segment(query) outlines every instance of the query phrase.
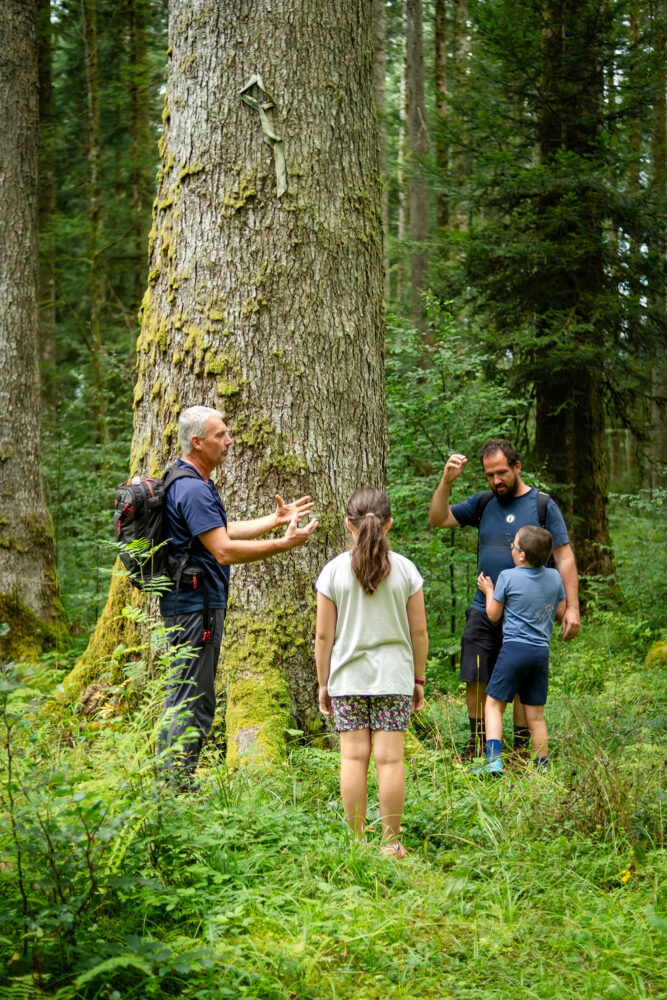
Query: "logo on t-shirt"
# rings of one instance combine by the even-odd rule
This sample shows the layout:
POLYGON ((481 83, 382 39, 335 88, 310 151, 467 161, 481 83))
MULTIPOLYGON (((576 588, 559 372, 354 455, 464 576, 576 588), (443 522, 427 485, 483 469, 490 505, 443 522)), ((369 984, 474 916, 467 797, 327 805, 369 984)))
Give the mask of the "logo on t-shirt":
POLYGON ((509 513, 506 517, 506 521, 509 525, 515 521, 515 515, 509 513))

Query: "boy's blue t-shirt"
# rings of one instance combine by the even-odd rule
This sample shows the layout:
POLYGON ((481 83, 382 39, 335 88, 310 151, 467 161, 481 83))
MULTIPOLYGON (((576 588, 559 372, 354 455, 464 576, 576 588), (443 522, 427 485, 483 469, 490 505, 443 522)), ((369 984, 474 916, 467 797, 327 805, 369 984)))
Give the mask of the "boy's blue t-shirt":
MULTIPOLYGON (((518 530, 526 525, 539 525, 537 506, 537 489, 533 487, 528 492, 505 503, 501 503, 496 496, 492 497, 484 509, 480 523, 477 518, 477 506, 482 493, 478 493, 451 507, 451 512, 461 526, 474 526, 479 528, 479 550, 478 571, 490 577, 495 584, 502 570, 514 568, 510 546, 518 530)), ((554 548, 569 543, 569 537, 563 517, 556 503, 549 497, 546 518, 546 527, 553 535, 554 548)), ((486 601, 483 593, 478 588, 471 606, 485 612, 486 601)))
POLYGON ((503 632, 503 642, 518 642, 545 646, 549 646, 558 603, 566 597, 562 580, 557 570, 543 566, 539 568, 518 567, 500 572, 493 594, 494 599, 504 603, 503 632))
MULTIPOLYGON (((197 536, 214 528, 227 525, 226 512, 215 486, 211 480, 206 481, 198 472, 196 477, 184 477, 174 481, 167 492, 166 505, 166 530, 170 554, 178 558, 184 553, 189 541, 193 539, 189 562, 203 567, 206 571, 209 590, 209 607, 214 608, 227 608, 230 568, 219 564, 197 536)), ((179 588, 177 613, 189 613, 203 609, 203 593, 201 589, 189 590, 179 588)), ((161 596, 161 612, 163 616, 174 615, 175 588, 161 596)), ((176 467, 196 472, 193 466, 178 459, 175 463, 176 467)))

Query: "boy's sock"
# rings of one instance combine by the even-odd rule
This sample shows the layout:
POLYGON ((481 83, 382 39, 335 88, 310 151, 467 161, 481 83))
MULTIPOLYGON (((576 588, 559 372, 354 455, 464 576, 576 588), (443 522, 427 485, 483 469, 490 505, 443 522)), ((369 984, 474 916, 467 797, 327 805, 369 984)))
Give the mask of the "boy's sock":
POLYGON ((548 756, 544 757, 539 757, 535 756, 535 765, 537 770, 546 770, 548 764, 549 758, 548 756))
POLYGON ((513 746, 514 750, 523 750, 528 748, 530 740, 530 732, 529 728, 521 726, 514 726, 513 733, 513 746))
POLYGON ((501 740, 497 739, 487 739, 486 744, 486 759, 487 763, 497 760, 500 756, 501 744, 501 740))

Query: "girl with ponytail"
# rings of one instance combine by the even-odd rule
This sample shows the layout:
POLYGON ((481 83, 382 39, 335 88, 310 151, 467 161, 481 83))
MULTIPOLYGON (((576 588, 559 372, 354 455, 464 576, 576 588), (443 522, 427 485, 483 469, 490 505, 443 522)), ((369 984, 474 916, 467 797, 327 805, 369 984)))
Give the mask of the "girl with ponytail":
POLYGON ((368 486, 356 491, 348 502, 345 523, 352 536, 352 548, 326 563, 317 580, 317 619, 315 652, 319 686, 319 706, 323 714, 332 715, 341 739, 341 794, 346 820, 356 837, 363 838, 366 820, 367 774, 372 751, 377 770, 382 831, 382 854, 400 859, 407 853, 398 838, 404 801, 404 736, 411 712, 422 709, 424 701, 424 676, 428 645, 422 578, 412 561, 388 549, 387 536, 392 523, 390 503, 385 492, 368 486))

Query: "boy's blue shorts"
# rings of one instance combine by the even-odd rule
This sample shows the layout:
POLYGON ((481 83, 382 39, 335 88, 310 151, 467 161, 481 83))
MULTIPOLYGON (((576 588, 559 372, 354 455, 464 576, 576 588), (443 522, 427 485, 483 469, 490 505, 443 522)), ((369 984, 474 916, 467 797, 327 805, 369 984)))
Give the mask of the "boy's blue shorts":
POLYGON ((548 646, 508 641, 503 643, 491 678, 486 689, 487 694, 497 700, 508 703, 512 701, 518 692, 521 703, 531 706, 542 706, 546 704, 548 684, 549 650, 548 646))

